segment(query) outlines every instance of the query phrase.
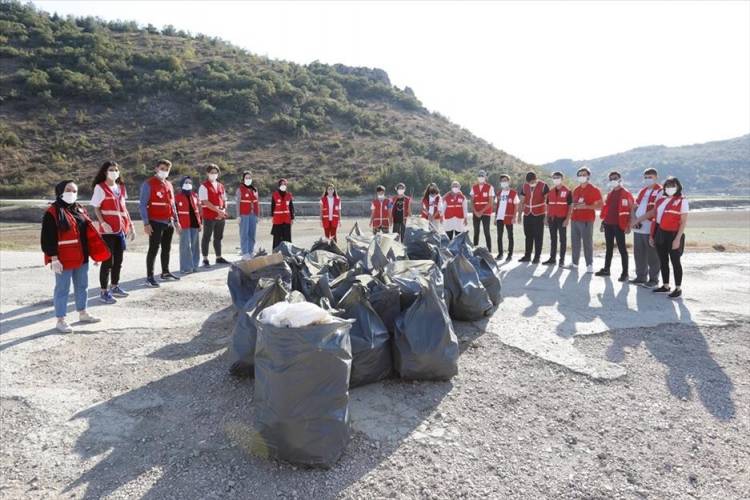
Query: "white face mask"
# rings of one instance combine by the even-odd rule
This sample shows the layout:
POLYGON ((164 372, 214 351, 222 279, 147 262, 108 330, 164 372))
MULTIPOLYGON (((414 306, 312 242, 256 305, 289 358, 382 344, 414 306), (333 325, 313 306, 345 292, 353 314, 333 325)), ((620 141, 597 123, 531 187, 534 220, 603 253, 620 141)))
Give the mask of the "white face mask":
POLYGON ((377 194, 377 199, 379 200, 383 200, 385 198, 384 194, 377 194))
POLYGON ((509 187, 509 182, 505 181, 501 182, 500 183, 501 188, 506 189, 509 187))
POLYGON ((108 171, 107 174, 107 176, 110 180, 115 181, 118 179, 120 174, 119 171, 108 171))
POLYGON ((478 182, 481 184, 485 182, 486 178, 481 176, 477 178, 478 182))
POLYGON ((651 186, 655 184, 655 179, 653 178, 644 178, 644 180, 643 182, 645 186, 651 186))
POLYGON ((398 195, 403 195, 405 191, 404 189, 398 189, 397 192, 398 195))
POLYGON ((287 185, 285 184, 283 184, 279 186, 279 190, 283 192, 285 192, 287 189, 287 185))
POLYGON ((458 194, 460 191, 460 187, 452 187, 451 189, 454 194, 458 194))
POLYGON ((553 178, 553 184, 556 186, 560 185, 562 183, 562 179, 560 178, 553 178))
POLYGON ((244 181, 243 181, 245 186, 251 186, 252 184, 252 179, 246 178, 245 177, 244 181))
POLYGON ((672 196, 676 194, 677 190, 677 188, 675 187, 668 187, 664 189, 666 190, 665 191, 668 196, 672 196))
POLYGON ((619 186, 621 181, 619 180, 610 180, 608 183, 608 187, 611 189, 613 189, 619 186))
POLYGON ((537 181, 531 181, 533 182, 529 182, 529 185, 532 189, 536 187, 537 183, 537 181))
POLYGON ((66 191, 62 194, 61 198, 64 202, 68 204, 72 204, 76 202, 77 198, 77 192, 74 192, 66 191))
POLYGON ((578 176, 577 178, 578 182, 582 184, 588 182, 589 177, 587 176, 578 176))
POLYGON ((208 177, 209 181, 214 182, 218 179, 218 174, 214 173, 210 173, 212 174, 208 174, 208 177))
POLYGON ((156 173, 157 177, 163 180, 167 178, 169 174, 169 172, 168 171, 160 170, 156 173))
POLYGON ((334 192, 334 190, 332 189, 328 189, 327 192, 329 196, 333 196, 334 192))
POLYGON ((192 184, 190 183, 185 183, 184 185, 183 183, 182 189, 187 191, 191 191, 192 189, 192 184))

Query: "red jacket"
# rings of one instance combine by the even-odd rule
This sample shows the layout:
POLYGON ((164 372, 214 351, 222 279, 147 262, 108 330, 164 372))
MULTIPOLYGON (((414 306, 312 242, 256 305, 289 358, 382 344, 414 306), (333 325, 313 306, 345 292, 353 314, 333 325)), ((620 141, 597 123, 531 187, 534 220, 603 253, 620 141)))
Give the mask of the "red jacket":
MULTIPOLYGON (((389 199, 385 198, 382 200, 376 199, 372 200, 371 211, 371 222, 372 228, 388 227, 389 223, 389 212, 391 207, 389 199)), ((406 203, 405 205, 405 212, 406 210, 406 203)))
POLYGON ((238 201, 239 205, 239 212, 240 216, 245 216, 253 214, 257 216, 259 215, 259 202, 257 192, 244 185, 240 185, 238 201))
MULTIPOLYGON (((640 205, 644 196, 646 192, 650 189, 652 190, 649 196, 647 203, 646 212, 647 212, 653 209, 655 205, 655 202, 661 192, 662 186, 656 183, 651 186, 642 188, 639 193, 635 201, 636 207, 640 205)), ((649 220, 654 220, 654 217, 649 220)))
MULTIPOLYGON (((667 203, 660 221, 657 226, 664 231, 673 232, 678 232, 681 222, 682 212, 682 204, 684 197, 680 196, 680 197, 673 196, 671 197, 660 197, 655 203, 655 210, 657 210, 662 204, 667 203)), ((651 224, 651 235, 653 236, 655 232, 655 226, 658 224, 651 224)))
POLYGON ((321 212, 321 217, 324 227, 338 227, 340 221, 341 199, 337 196, 333 197, 333 203, 332 220, 328 219, 329 211, 328 195, 323 195, 320 200, 321 212))
POLYGON ((292 218, 291 216, 290 203, 293 199, 291 193, 287 192, 282 196, 278 190, 273 192, 272 197, 273 206, 272 221, 272 225, 287 224, 291 224, 292 218))
POLYGON ((181 229, 187 229, 191 228, 190 213, 190 208, 191 204, 199 226, 202 226, 202 221, 200 207, 200 203, 197 194, 193 192, 188 196, 181 192, 176 194, 175 199, 178 221, 181 229))
MULTIPOLYGON (((226 206, 224 185, 220 182, 216 182, 216 188, 210 181, 206 180, 203 184, 207 191, 208 197, 207 201, 220 209, 224 209, 226 206)), ((202 209, 202 217, 206 220, 215 220, 219 218, 219 214, 214 210, 204 206, 202 209)))
MULTIPOLYGON (((433 207, 433 220, 442 220, 442 216, 440 212, 441 199, 440 195, 436 195, 432 203, 433 207)), ((430 206, 429 197, 426 199, 422 199, 421 217, 425 219, 429 219, 429 210, 430 206)))
POLYGON ((487 182, 482 184, 474 184, 472 187, 472 191, 473 209, 480 213, 482 215, 489 215, 492 211, 490 195, 491 185, 487 182))
MULTIPOLYGON (((514 217, 516 213, 516 204, 517 192, 513 189, 509 189, 508 197, 506 201, 506 209, 503 221, 503 225, 510 225, 514 223, 514 217)), ((500 204, 502 192, 502 188, 500 191, 496 191, 496 206, 499 211, 500 204)))
POLYGON ((445 203, 445 211, 443 215, 444 219, 452 219, 456 218, 461 219, 465 219, 467 215, 464 210, 464 205, 466 198, 462 193, 456 193, 450 192, 444 195, 443 199, 445 203))
MULTIPOLYGON (((51 205, 47 210, 53 217, 58 228, 58 235, 57 246, 58 252, 57 257, 63 266, 63 270, 76 269, 85 263, 82 244, 77 221, 69 212, 63 211, 69 226, 67 230, 60 230, 56 206, 51 205)), ((80 212, 86 220, 87 230, 86 234, 89 255, 95 262, 102 262, 111 258, 110 250, 88 217, 85 209, 80 208, 80 212)), ((45 264, 49 264, 52 258, 45 254, 44 259, 45 264)))
MULTIPOLYGON (((622 192, 621 191, 620 203, 618 209, 618 225, 623 231, 627 231, 631 224, 631 216, 634 203, 634 199, 631 193, 626 188, 620 188, 622 192)), ((608 209, 606 197, 600 214, 601 220, 606 220, 608 209)), ((607 198, 610 196, 608 192, 607 198)))
POLYGON ((148 180, 150 188, 150 197, 147 206, 147 211, 149 220, 170 220, 174 217, 173 210, 174 194, 172 184, 156 177, 152 177, 148 180))
POLYGON ((118 197, 105 181, 99 184, 105 195, 99 207, 104 221, 112 228, 112 232, 116 234, 121 232, 127 235, 130 231, 131 221, 125 202, 126 196, 126 189, 124 184, 119 184, 119 195, 118 197))
POLYGON ((568 198, 570 191, 567 187, 563 186, 551 187, 547 195, 547 217, 562 218, 567 217, 569 209, 568 198))
POLYGON ((523 196, 523 213, 527 215, 531 214, 536 216, 545 214, 546 208, 544 190, 546 184, 539 180, 533 190, 528 183, 524 183, 522 188, 523 196))

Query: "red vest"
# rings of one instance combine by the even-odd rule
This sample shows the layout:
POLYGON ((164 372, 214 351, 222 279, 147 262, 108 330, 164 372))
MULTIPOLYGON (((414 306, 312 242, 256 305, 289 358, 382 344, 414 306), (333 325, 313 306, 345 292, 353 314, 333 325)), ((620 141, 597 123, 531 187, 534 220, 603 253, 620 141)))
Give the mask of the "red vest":
POLYGON ((491 214, 490 197, 490 191, 491 187, 489 183, 484 183, 482 184, 476 184, 472 186, 473 209, 484 215, 487 214, 491 214))
MULTIPOLYGON (((514 189, 509 189, 508 197, 506 201, 506 209, 503 221, 503 225, 508 225, 513 224, 516 211, 516 205, 515 201, 517 197, 517 193, 514 189)), ((500 206, 500 200, 502 192, 502 188, 498 191, 496 191, 496 204, 498 211, 500 206)))
MULTIPOLYGON (((622 190, 618 210, 618 226, 625 232, 631 223, 631 212, 634 202, 632 194, 626 188, 619 188, 622 190)), ((605 199, 600 215, 601 220, 605 221, 608 211, 607 204, 607 200, 605 199)))
POLYGON ((272 197, 274 208, 272 215, 272 224, 276 225, 281 224, 291 224, 292 218, 291 219, 290 203, 293 199, 292 195, 287 192, 282 196, 278 190, 273 192, 272 197))
POLYGON ((545 214, 546 209, 545 198, 543 192, 546 185, 543 181, 538 181, 533 191, 528 183, 523 183, 522 191, 524 195, 523 206, 523 212, 525 216, 531 214, 536 216, 545 214))
MULTIPOLYGON (((440 195, 437 195, 433 202, 433 220, 442 220, 442 217, 440 213, 440 206, 441 200, 440 195)), ((421 217, 425 219, 429 219, 429 207, 430 209, 429 197, 426 199, 423 198, 422 202, 421 217)))
POLYGON ((655 202, 662 188, 657 182, 650 187, 646 187, 642 188, 637 197, 635 204, 639 207, 646 192, 650 189, 652 190, 649 196, 647 203, 646 212, 650 211, 654 208, 655 202))
POLYGON ((177 212, 178 221, 181 229, 187 229, 191 228, 190 213, 190 205, 192 205, 193 211, 200 227, 202 222, 201 217, 200 208, 199 210, 200 205, 197 194, 193 192, 188 196, 181 192, 180 192, 175 195, 175 201, 177 212))
POLYGON ((568 188, 563 186, 559 186, 551 189, 548 193, 547 198, 547 213, 548 217, 563 218, 567 217, 569 207, 567 199, 570 192, 568 188))
MULTIPOLYGON (((226 205, 226 202, 224 198, 225 192, 223 183, 216 182, 216 189, 211 182, 207 180, 203 184, 207 191, 208 197, 208 201, 220 209, 224 209, 226 205)), ((215 211, 206 207, 202 207, 202 217, 206 220, 216 220, 219 216, 215 211)))
POLYGON ((456 193, 451 192, 444 195, 445 211, 443 215, 444 219, 451 219, 455 218, 464 219, 466 216, 464 209, 465 196, 461 193, 456 193))
POLYGON ((171 184, 156 177, 152 177, 148 181, 150 188, 150 197, 147 206, 147 211, 149 220, 171 220, 173 217, 172 209, 174 198, 173 188, 171 184))
MULTIPOLYGON (((56 206, 50 206, 47 211, 52 215, 58 228, 58 252, 57 257, 63 266, 64 270, 79 268, 84 262, 83 248, 77 222, 75 218, 69 213, 64 211, 64 215, 67 219, 69 228, 63 231, 59 226, 56 206)), ((111 256, 110 250, 99 234, 88 217, 85 209, 81 208, 81 212, 86 220, 87 224, 87 240, 89 255, 95 262, 102 262, 108 260, 111 256)), ((51 263, 51 257, 45 254, 44 259, 45 264, 51 263)))
MULTIPOLYGON (((388 227, 390 203, 387 198, 380 200, 376 198, 372 201, 371 222, 373 228, 388 227)), ((406 201, 403 209, 406 211, 406 201)))
POLYGON ((257 216, 259 215, 259 202, 257 192, 242 184, 239 188, 239 210, 240 216, 245 216, 253 214, 257 216))
MULTIPOLYGON (((662 216, 661 221, 658 225, 663 231, 674 232, 678 232, 681 222, 681 213, 683 197, 672 196, 659 198, 655 203, 655 209, 658 209, 663 203, 667 203, 662 216)), ((653 235, 655 225, 652 223, 652 233, 653 235)))
POLYGON ((327 195, 323 195, 320 201, 321 207, 321 218, 323 223, 326 227, 329 225, 336 227, 338 226, 340 217, 341 201, 340 197, 336 196, 333 199, 333 203, 332 220, 329 221, 329 204, 327 195))
POLYGON ((120 192, 118 197, 105 181, 99 184, 105 195, 99 207, 104 221, 111 227, 113 233, 123 233, 128 234, 130 230, 130 218, 127 210, 125 201, 126 197, 126 189, 124 184, 119 185, 120 192))

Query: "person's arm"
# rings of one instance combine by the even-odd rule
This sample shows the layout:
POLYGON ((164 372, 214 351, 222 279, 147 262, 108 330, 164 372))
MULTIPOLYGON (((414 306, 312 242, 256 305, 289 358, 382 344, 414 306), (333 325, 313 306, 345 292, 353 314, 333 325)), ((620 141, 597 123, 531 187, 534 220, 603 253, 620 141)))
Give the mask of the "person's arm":
POLYGON ((573 200, 572 193, 569 189, 567 192, 566 202, 567 204, 567 212, 565 218, 563 222, 563 227, 567 227, 568 226, 571 219, 573 210, 572 211, 572 206, 573 200))
POLYGON ((241 198, 241 189, 238 187, 235 193, 235 214, 236 218, 240 219, 240 212, 241 198))
POLYGON ((273 196, 272 194, 270 204, 270 208, 271 220, 273 220, 273 216, 275 208, 275 201, 273 196))
POLYGON ((289 206, 290 217, 293 222, 295 218, 295 212, 293 203, 293 199, 290 194, 289 197, 290 195, 289 206))
POLYGON ((54 218, 51 213, 45 212, 42 223, 41 236, 41 248, 44 254, 52 258, 57 258, 58 250, 58 235, 57 226, 54 218))
POLYGON ((677 251, 680 247, 680 245, 688 219, 688 212, 689 208, 687 199, 683 199, 681 203, 682 210, 681 211, 680 221, 680 225, 676 235, 672 244, 672 249, 677 251))
POLYGON ((144 225, 144 230, 145 234, 150 236, 152 234, 152 230, 148 214, 148 203, 150 199, 150 186, 148 181, 144 181, 141 186, 139 204, 139 210, 142 221, 144 225))
POLYGON ((94 188, 91 199, 90 204, 94 209, 95 217, 99 223, 102 232, 107 233, 111 233, 112 229, 110 225, 105 222, 101 209, 101 205, 103 201, 104 197, 104 193, 102 188, 97 184, 94 188))
POLYGON ((224 215, 221 209, 209 201, 207 188, 202 184, 199 188, 199 199, 201 206, 209 209, 215 212, 220 216, 224 215))
POLYGON ((371 205, 371 214, 369 223, 369 227, 371 227, 372 228, 374 223, 375 207, 374 202, 372 202, 371 205))

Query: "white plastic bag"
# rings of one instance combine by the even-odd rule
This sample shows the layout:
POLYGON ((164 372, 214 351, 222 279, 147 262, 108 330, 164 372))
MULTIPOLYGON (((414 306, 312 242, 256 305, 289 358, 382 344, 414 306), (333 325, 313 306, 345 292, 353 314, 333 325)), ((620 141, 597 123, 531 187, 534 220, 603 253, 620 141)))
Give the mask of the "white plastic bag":
POLYGON ((264 309, 258 317, 260 322, 278 327, 283 327, 298 328, 311 325, 331 323, 334 319, 327 311, 312 303, 306 302, 297 302, 293 303, 285 302, 279 302, 264 309))

